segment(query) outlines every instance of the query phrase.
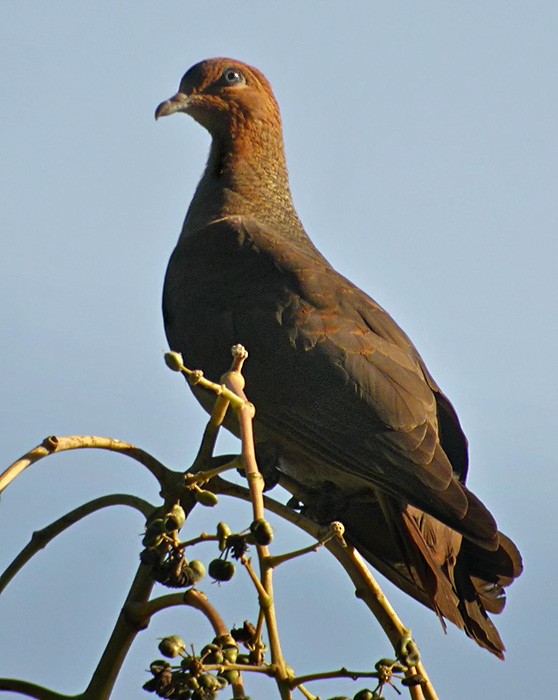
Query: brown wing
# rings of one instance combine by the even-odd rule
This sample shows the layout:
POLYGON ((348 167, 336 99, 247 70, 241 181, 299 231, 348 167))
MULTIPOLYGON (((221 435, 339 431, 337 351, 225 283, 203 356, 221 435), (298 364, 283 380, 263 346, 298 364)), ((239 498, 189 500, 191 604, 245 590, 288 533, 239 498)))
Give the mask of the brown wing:
POLYGON ((488 511, 459 481, 438 437, 439 406, 445 413, 445 428, 453 431, 447 440, 457 446, 462 462, 455 471, 462 474, 466 468, 466 444, 458 424, 446 419, 455 415, 449 403, 426 378, 420 357, 407 337, 379 305, 335 271, 310 244, 300 247, 249 219, 230 216, 180 240, 170 261, 165 288, 165 321, 170 347, 184 353, 187 363, 204 368, 208 375, 218 376, 226 367, 229 346, 239 341, 251 352, 246 368, 249 395, 257 407, 257 422, 281 442, 289 441, 295 452, 338 469, 340 483, 344 474, 360 478, 389 494, 400 497, 488 547, 497 548, 496 524, 488 511))

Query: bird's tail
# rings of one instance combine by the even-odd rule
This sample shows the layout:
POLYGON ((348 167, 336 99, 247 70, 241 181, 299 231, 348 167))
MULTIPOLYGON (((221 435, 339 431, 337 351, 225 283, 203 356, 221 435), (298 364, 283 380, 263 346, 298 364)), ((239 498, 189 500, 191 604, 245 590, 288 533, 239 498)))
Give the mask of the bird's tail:
POLYGON ((505 589, 522 571, 521 556, 512 541, 499 532, 499 546, 494 552, 470 541, 429 515, 408 504, 404 504, 389 496, 380 494, 371 503, 369 495, 365 507, 352 507, 340 519, 344 522, 349 540, 374 567, 401 589, 436 612, 445 628, 445 618, 463 630, 481 646, 503 659, 505 647, 497 630, 487 613, 501 613, 505 604, 505 589))

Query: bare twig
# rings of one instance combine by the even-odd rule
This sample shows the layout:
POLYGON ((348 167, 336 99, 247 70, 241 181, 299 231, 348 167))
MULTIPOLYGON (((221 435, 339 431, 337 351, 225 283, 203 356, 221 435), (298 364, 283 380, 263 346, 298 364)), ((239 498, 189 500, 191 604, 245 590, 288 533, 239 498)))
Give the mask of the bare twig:
POLYGON ((128 605, 126 611, 129 619, 140 625, 144 626, 149 622, 153 615, 162 610, 175 606, 180 606, 185 605, 201 611, 211 624, 216 636, 225 635, 229 634, 229 630, 215 608, 211 604, 204 593, 195 589, 189 589, 183 592, 165 595, 142 603, 135 602, 128 605))
POLYGON ((94 512, 106 507, 117 505, 126 505, 137 509, 147 518, 155 507, 141 498, 127 494, 111 494, 94 499, 82 505, 63 516, 44 528, 33 533, 31 540, 16 557, 0 577, 0 594, 8 584, 23 566, 39 551, 58 535, 72 525, 94 512))
POLYGON ((128 610, 133 609, 135 604, 147 602, 154 584, 147 566, 140 565, 114 629, 87 688, 82 695, 83 700, 108 700, 121 667, 125 659, 130 647, 139 631, 147 626, 148 622, 135 620, 133 615, 129 615, 128 610))
POLYGON ((101 449, 121 453, 144 465, 162 485, 170 470, 148 453, 132 444, 109 438, 97 436, 76 436, 62 437, 50 436, 15 462, 0 475, 0 493, 21 473, 30 466, 38 461, 55 453, 71 450, 84 449, 101 449))
MULTIPOLYGON (((342 545, 336 537, 324 544, 340 562, 355 585, 357 594, 376 617, 392 644, 397 654, 400 643, 409 633, 389 603, 364 562, 354 548, 342 545)), ((300 513, 267 496, 263 496, 265 508, 298 527, 319 541, 323 528, 300 513)), ((215 493, 232 496, 249 502, 252 496, 247 488, 227 481, 220 476, 211 481, 211 488, 215 493)), ((418 672, 428 682, 423 686, 416 686, 408 688, 413 700, 438 700, 438 697, 421 662, 408 672, 410 676, 418 672)))
MULTIPOLYGON (((255 413, 254 406, 248 401, 244 392, 245 381, 240 371, 248 354, 242 346, 234 346, 233 351, 233 367, 223 378, 223 384, 233 392, 240 400, 234 408, 237 413, 240 427, 242 446, 242 453, 244 461, 246 477, 248 481, 254 521, 265 519, 263 492, 264 482, 256 461, 252 421, 255 413)), ((289 677, 280 642, 273 596, 272 568, 266 565, 266 561, 269 556, 269 550, 267 546, 257 545, 258 556, 260 567, 261 587, 265 593, 265 598, 260 591, 260 601, 267 628, 272 662, 277 668, 276 679, 282 700, 288 700, 291 696, 287 681, 289 677)))
POLYGON ((80 700, 84 697, 81 694, 72 696, 61 694, 33 683, 17 679, 5 678, 0 678, 0 691, 12 691, 16 693, 40 700, 80 700))

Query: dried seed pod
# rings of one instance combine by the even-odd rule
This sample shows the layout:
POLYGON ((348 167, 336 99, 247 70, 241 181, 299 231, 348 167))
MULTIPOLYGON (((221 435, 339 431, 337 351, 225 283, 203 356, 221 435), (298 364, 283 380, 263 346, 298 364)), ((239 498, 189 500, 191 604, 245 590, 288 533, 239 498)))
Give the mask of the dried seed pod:
POLYGON ((228 537, 227 542, 227 548, 231 553, 232 557, 236 559, 240 559, 244 555, 248 549, 247 540, 246 536, 239 534, 233 534, 228 537))
POLYGON ((248 643, 253 641, 256 631, 256 629, 254 625, 248 621, 244 621, 243 628, 231 628, 231 634, 236 642, 244 643, 248 643))

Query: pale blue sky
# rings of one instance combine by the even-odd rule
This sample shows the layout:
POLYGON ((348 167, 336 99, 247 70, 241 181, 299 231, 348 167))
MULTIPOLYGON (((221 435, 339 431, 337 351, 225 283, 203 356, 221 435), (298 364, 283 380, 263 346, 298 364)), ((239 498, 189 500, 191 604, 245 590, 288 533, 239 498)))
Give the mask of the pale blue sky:
MULTIPOLYGON (((500 663, 452 628, 445 637, 434 615, 386 584, 386 592, 415 635, 441 699, 552 697, 554 682, 543 668, 555 646, 557 553, 555 523, 558 320, 557 304, 558 6, 552 2, 292 2, 34 2, 6 0, 0 4, 0 41, 2 110, 0 312, 2 464, 7 464, 49 434, 102 434, 137 443, 173 467, 190 464, 206 417, 162 360, 165 343, 159 306, 164 270, 207 153, 209 137, 193 120, 178 116, 155 125, 154 107, 175 92, 181 75, 197 60, 224 54, 257 65, 270 79, 282 109, 291 182, 297 208, 311 237, 337 268, 385 306, 413 339, 435 377, 457 408, 471 445, 470 485, 493 510, 502 529, 515 538, 525 556, 525 575, 510 589, 508 608, 496 621, 508 647, 508 661, 500 663)), ((98 515, 62 536, 25 569, 0 598, 0 675, 18 675, 68 693, 80 692, 102 649, 134 572, 142 523, 134 513, 115 511, 98 515)), ((345 665, 361 669, 390 652, 386 641, 355 599, 350 584, 324 552, 277 573, 279 620, 288 659, 301 673, 345 665)), ((12 484, 0 502, 0 568, 4 568, 37 529, 89 498, 112 491, 132 491, 154 501, 156 484, 135 465, 107 454, 65 454, 42 463, 12 484)), ((200 646, 208 639, 207 627, 189 611, 163 615, 137 640, 113 695, 115 700, 148 697, 140 688, 159 637, 173 632, 200 646)), ((241 599, 241 577, 227 587, 202 586, 226 612, 230 624, 254 615, 254 602, 241 599)), ((248 524, 248 512, 225 504, 221 516, 240 528, 248 524)), ((319 685, 321 697, 354 692, 365 683, 319 685)), ((290 530, 278 530, 277 552, 307 541, 290 530)), ((248 684, 254 697, 273 697, 274 690, 248 684)), ((212 518, 192 524, 192 533, 216 520, 212 518)))

